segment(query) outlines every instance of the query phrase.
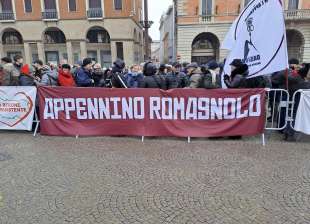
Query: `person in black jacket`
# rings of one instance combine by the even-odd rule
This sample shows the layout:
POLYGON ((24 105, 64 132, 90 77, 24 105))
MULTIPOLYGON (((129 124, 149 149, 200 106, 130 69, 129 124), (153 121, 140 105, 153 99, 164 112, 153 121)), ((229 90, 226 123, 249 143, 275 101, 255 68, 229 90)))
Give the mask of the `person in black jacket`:
POLYGON ((231 72, 232 71, 230 76, 226 75, 224 77, 224 81, 227 87, 230 88, 247 88, 247 82, 246 78, 248 75, 249 74, 248 65, 243 63, 240 59, 234 59, 232 63, 230 64, 231 68, 231 72))
POLYGON ((172 71, 167 74, 166 77, 166 81, 167 89, 181 88, 185 88, 188 84, 188 78, 185 73, 181 72, 182 65, 180 63, 176 62, 172 64, 172 71))
POLYGON ((140 88, 153 88, 166 89, 166 86, 165 79, 164 79, 159 75, 155 73, 157 73, 157 69, 155 65, 151 62, 146 62, 148 63, 145 63, 143 70, 144 79, 143 80, 139 85, 140 88))

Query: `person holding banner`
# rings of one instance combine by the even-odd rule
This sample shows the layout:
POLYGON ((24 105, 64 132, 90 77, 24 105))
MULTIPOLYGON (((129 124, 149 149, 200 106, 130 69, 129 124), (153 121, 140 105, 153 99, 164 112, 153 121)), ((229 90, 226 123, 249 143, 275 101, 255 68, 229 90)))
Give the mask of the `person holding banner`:
POLYGON ((224 76, 224 81, 227 87, 230 88, 245 88, 247 87, 246 82, 247 82, 246 78, 248 75, 249 74, 248 65, 243 63, 241 60, 242 59, 234 59, 230 65, 231 67, 231 72, 230 76, 226 74, 224 76))
POLYGON ((92 77, 92 63, 93 63, 91 58, 86 58, 83 60, 82 67, 78 69, 76 76, 76 83, 78 87, 93 87, 94 85, 94 81, 92 77))

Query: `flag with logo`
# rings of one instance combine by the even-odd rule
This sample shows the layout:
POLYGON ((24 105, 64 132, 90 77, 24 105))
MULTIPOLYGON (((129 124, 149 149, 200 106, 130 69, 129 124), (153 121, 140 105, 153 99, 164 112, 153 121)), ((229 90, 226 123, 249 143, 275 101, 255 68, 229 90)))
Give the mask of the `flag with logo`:
POLYGON ((224 70, 225 74, 230 74, 230 64, 235 59, 240 59, 249 66, 249 73, 248 78, 271 74, 278 71, 285 70, 288 66, 288 59, 285 24, 282 2, 281 0, 251 0, 239 16, 234 22, 225 38, 221 48, 226 49, 230 51, 225 63, 224 70))

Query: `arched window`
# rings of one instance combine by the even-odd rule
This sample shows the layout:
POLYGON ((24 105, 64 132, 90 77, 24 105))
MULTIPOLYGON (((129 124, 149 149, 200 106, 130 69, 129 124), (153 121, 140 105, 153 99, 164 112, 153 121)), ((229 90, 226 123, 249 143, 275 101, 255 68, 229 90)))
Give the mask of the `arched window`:
POLYGON ((64 34, 60 29, 56 28, 51 28, 47 30, 46 30, 44 34, 44 43, 47 44, 61 44, 66 43, 66 39, 64 34))
POLYGON ((2 42, 5 46, 6 45, 23 44, 23 39, 21 35, 18 31, 14 30, 8 30, 4 32, 2 38, 2 42))
POLYGON ((219 47, 220 45, 219 40, 214 34, 210 33, 201 33, 193 40, 192 45, 192 62, 196 62, 199 64, 205 64, 209 62, 211 60, 218 60, 219 58, 219 47))
POLYGON ((110 43, 110 36, 108 32, 103 28, 99 27, 94 27, 90 29, 87 34, 87 39, 89 43, 110 43))

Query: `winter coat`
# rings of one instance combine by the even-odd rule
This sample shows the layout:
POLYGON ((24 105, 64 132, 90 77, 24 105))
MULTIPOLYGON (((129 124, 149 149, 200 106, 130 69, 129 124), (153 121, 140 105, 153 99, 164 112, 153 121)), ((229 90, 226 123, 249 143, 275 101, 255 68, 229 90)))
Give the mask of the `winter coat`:
POLYGON ((249 72, 248 70, 248 66, 245 64, 242 65, 234 70, 235 71, 232 71, 230 78, 226 76, 224 77, 224 81, 227 87, 230 88, 247 88, 247 80, 246 78, 249 72))
POLYGON ((157 88, 165 90, 166 89, 166 85, 165 80, 162 76, 157 75, 153 75, 151 76, 144 76, 144 78, 142 82, 140 83, 139 88, 157 88))
POLYGON ((221 88, 221 79, 219 75, 214 71, 212 70, 208 70, 209 72, 201 75, 200 88, 210 89, 214 89, 221 88))
POLYGON ((19 85, 22 86, 33 86, 35 85, 34 78, 32 75, 32 72, 30 70, 29 64, 28 66, 27 64, 23 66, 20 71, 19 81, 19 85))
POLYGON ((93 87, 94 85, 94 80, 93 82, 91 71, 88 71, 83 68, 82 68, 78 69, 78 70, 76 74, 76 83, 78 87, 93 87))
POLYGON ((196 68, 195 70, 191 72, 189 82, 189 88, 198 88, 200 87, 200 83, 202 75, 202 73, 200 69, 201 68, 196 68))
POLYGON ((75 87, 76 85, 75 81, 73 77, 73 74, 69 73, 65 73, 61 70, 59 70, 58 78, 58 82, 60 86, 67 87, 75 87))
POLYGON ((3 65, 3 80, 2 85, 5 86, 18 86, 19 84, 19 78, 20 72, 18 68, 11 63, 8 63, 3 65))
POLYGON ((58 72, 56 70, 52 70, 49 68, 44 68, 42 71, 42 78, 40 82, 40 85, 45 86, 58 86, 58 72))
POLYGON ((142 73, 133 73, 131 72, 129 73, 125 76, 126 84, 128 88, 138 88, 143 81, 144 77, 142 73))
POLYGON ((184 88, 188 85, 188 79, 185 73, 181 72, 173 73, 175 72, 169 72, 166 77, 166 81, 167 89, 184 88))
POLYGON ((101 69, 97 69, 96 71, 95 69, 92 75, 92 76, 94 80, 94 86, 97 87, 105 87, 105 84, 104 73, 101 69))

